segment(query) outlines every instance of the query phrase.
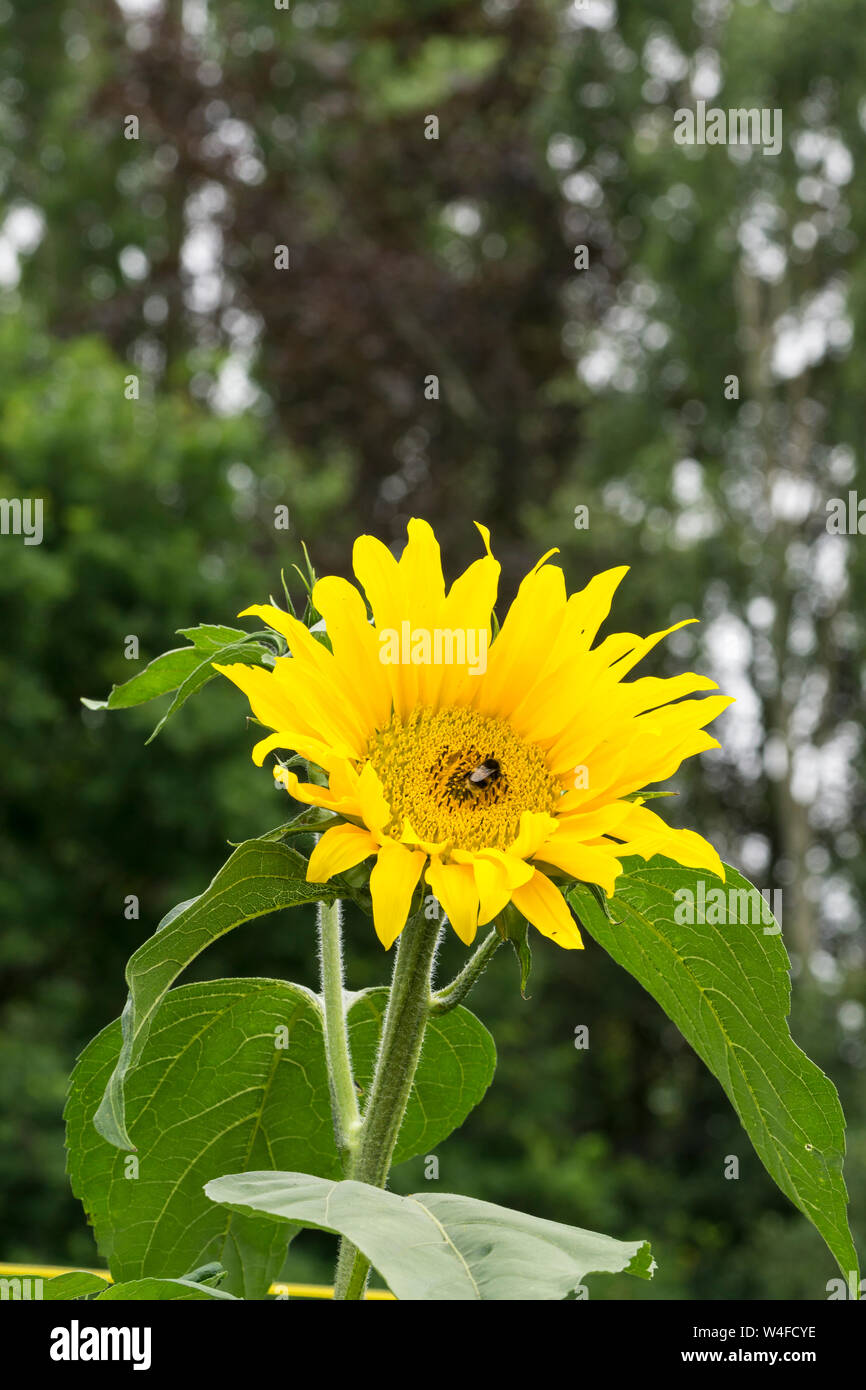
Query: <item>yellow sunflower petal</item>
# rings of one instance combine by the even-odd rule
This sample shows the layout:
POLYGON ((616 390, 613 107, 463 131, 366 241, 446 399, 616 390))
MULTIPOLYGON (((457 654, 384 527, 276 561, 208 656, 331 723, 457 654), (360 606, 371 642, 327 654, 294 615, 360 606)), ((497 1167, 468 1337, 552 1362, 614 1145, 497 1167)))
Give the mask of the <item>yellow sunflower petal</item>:
POLYGON ((427 866, 427 880, 434 895, 440 903, 458 937, 467 945, 471 944, 476 934, 478 922, 479 899, 474 875, 470 864, 444 864, 434 857, 427 866))
POLYGON ((407 543, 398 562, 399 571, 403 580, 407 610, 406 614, 416 626, 436 626, 445 593, 445 586, 441 563, 440 548, 431 526, 426 521, 414 518, 409 521, 407 528, 407 543))
POLYGON ((385 948, 389 949, 405 925, 413 893, 425 865, 426 857, 423 852, 411 850, 391 839, 386 839, 380 847, 370 878, 370 889, 372 898, 375 930, 385 948))
POLYGON ((583 944, 579 930, 563 897, 551 881, 537 869, 528 882, 514 890, 512 897, 514 904, 524 917, 541 932, 565 949, 581 949, 583 944))
POLYGON ((702 836, 691 830, 672 828, 646 806, 633 803, 628 817, 614 832, 624 843, 616 846, 617 852, 625 856, 632 854, 649 860, 655 853, 671 859, 685 867, 706 869, 725 881, 725 868, 717 852, 702 836))
POLYGON ((533 684, 537 674, 544 666, 550 652, 558 640, 565 615, 566 597, 563 571, 556 566, 544 566, 525 577, 490 650, 487 669, 473 702, 480 712, 493 716, 507 716, 521 700, 528 681, 533 684))
POLYGON ((608 840, 606 848, 592 846, 564 835, 555 837, 539 851, 537 858, 545 864, 549 864, 576 879, 601 886, 608 897, 613 895, 617 878, 622 871, 622 864, 616 857, 617 850, 623 852, 621 847, 608 840))
POLYGON ((288 740, 290 736, 287 732, 281 731, 269 735, 255 744, 252 750, 252 761, 259 767, 263 765, 265 757, 271 752, 278 748, 285 749, 294 747, 288 740))
POLYGON ((519 834, 509 848, 509 853, 516 858, 526 859, 531 857, 549 837, 557 831, 559 824, 557 818, 546 812, 537 812, 525 811, 521 814, 519 834))
POLYGON ((371 763, 367 762, 362 769, 358 782, 358 797, 362 818, 369 829, 377 833, 381 832, 391 816, 390 808, 385 798, 380 780, 371 763))
POLYGON ((347 718, 347 708, 332 684, 323 686, 316 672, 305 672, 302 664, 291 658, 277 659, 273 671, 237 663, 229 665, 214 664, 214 669, 228 678, 244 692, 256 717, 267 727, 285 734, 290 741, 275 745, 289 747, 320 762, 316 755, 306 753, 299 740, 304 739, 310 744, 332 749, 325 766, 336 757, 360 758, 368 740, 356 716, 347 718))
POLYGON ((404 817, 403 828, 400 838, 401 842, 413 848, 421 848, 428 856, 439 855, 448 847, 449 843, 447 839, 436 842, 424 840, 415 829, 408 817, 404 817))
POLYGON ((344 815, 361 817, 361 808, 356 796, 349 794, 340 794, 334 789, 335 778, 332 774, 331 786, 324 787, 311 783, 302 783, 292 770, 276 766, 274 770, 275 781, 282 785, 293 799, 305 804, 323 807, 344 815))
POLYGON ((306 876, 309 883, 326 883, 332 876, 358 864, 370 855, 377 853, 378 843, 369 832, 350 824, 342 824, 328 828, 317 843, 310 857, 306 876))
POLYGON ((374 629, 368 621, 366 607, 358 590, 345 579, 330 575, 317 581, 313 591, 313 603, 324 619, 336 664, 351 674, 355 700, 364 715, 365 722, 371 730, 386 722, 390 711, 391 690, 380 656, 380 650, 374 629))
POLYGON ((534 872, 532 865, 503 852, 493 850, 472 854, 454 850, 455 861, 469 863, 472 868, 479 897, 478 926, 484 926, 500 913, 510 900, 513 889, 528 881, 534 872))

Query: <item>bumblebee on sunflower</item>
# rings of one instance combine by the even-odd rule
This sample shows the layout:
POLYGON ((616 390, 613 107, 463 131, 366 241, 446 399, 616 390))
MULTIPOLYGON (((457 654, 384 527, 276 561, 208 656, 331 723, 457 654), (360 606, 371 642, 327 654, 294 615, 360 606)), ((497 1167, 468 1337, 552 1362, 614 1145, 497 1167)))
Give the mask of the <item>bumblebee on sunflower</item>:
POLYGON ((725 877, 714 847, 693 830, 671 828, 641 801, 639 791, 671 777, 685 758, 720 745, 705 729, 732 701, 724 695, 690 696, 718 688, 713 680, 691 672, 674 677, 625 679, 642 658, 684 622, 645 638, 616 632, 595 643, 627 565, 599 573, 580 592, 567 596, 563 571, 546 554, 526 576, 496 636, 492 627, 500 569, 491 551, 488 529, 479 525, 486 552, 446 590, 436 536, 427 522, 414 518, 400 559, 370 535, 356 540, 352 566, 373 613, 356 587, 340 577, 322 577, 313 588, 312 602, 324 620, 330 647, 320 643, 302 622, 270 604, 247 608, 285 638, 291 654, 277 659, 272 670, 239 664, 216 666, 246 694, 257 720, 274 731, 252 749, 258 766, 274 750, 291 750, 327 773, 328 786, 302 781, 288 768, 275 767, 275 775, 297 801, 325 808, 340 819, 324 831, 312 854, 306 878, 319 884, 373 857, 370 884, 375 930, 386 949, 400 936, 421 875, 466 945, 510 903, 541 932, 565 948, 581 948, 580 932, 554 877, 585 881, 612 895, 625 856, 661 856, 725 877), (483 634, 490 651, 484 663, 452 643, 452 660, 388 659, 384 654, 408 622, 410 632, 483 634))

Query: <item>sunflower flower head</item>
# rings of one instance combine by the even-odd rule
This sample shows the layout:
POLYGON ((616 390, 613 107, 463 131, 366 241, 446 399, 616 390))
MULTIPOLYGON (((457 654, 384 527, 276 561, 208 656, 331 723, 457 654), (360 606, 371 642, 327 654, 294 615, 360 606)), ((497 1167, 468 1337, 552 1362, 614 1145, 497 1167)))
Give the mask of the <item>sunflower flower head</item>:
POLYGON ((426 521, 409 522, 407 543, 399 560, 376 538, 363 535, 354 546, 353 566, 373 615, 356 587, 337 576, 319 579, 312 601, 325 620, 330 650, 293 617, 270 604, 247 609, 285 637, 290 653, 268 670, 239 664, 216 667, 244 691, 258 720, 274 731, 252 750, 257 765, 278 748, 295 752, 327 773, 328 786, 300 782, 292 770, 276 767, 275 776, 296 800, 330 809, 338 818, 323 834, 310 859, 307 878, 322 883, 372 857, 370 884, 375 930, 386 948, 400 935, 422 876, 466 945, 511 902, 533 926, 565 948, 581 947, 580 933, 556 880, 582 880, 612 894, 625 857, 659 855, 725 877, 717 852, 698 833, 671 828, 640 800, 640 791, 671 776, 686 757, 720 745, 705 728, 731 701, 722 695, 693 696, 716 688, 715 682, 698 674, 626 680, 639 661, 680 624, 645 638, 621 632, 596 640, 627 566, 600 573, 581 591, 568 597, 563 572, 545 556, 526 577, 494 640, 491 627, 499 576, 486 528, 479 527, 486 552, 446 590, 436 536, 426 521))

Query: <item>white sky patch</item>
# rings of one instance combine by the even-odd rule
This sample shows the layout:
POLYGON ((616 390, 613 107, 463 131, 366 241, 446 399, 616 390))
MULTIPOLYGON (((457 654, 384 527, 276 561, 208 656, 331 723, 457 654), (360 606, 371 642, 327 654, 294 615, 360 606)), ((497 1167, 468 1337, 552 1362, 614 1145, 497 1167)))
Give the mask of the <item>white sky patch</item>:
POLYGON ((847 444, 838 444, 831 449, 828 461, 828 471, 834 482, 845 483, 852 480, 856 471, 856 460, 852 449, 847 444))
POLYGON ((116 0, 116 4, 126 18, 133 19, 139 19, 154 16, 162 12, 163 6, 163 0, 116 0))
POLYGON ((444 224, 457 234, 468 237, 476 235, 481 228, 482 220, 480 211, 475 203, 467 200, 463 200, 450 203, 442 210, 441 217, 444 224))
POLYGON ((723 714, 723 733, 719 735, 726 758, 745 780, 755 780, 762 772, 762 747, 764 740, 760 703, 751 681, 749 670, 752 654, 752 637, 746 624, 734 614, 724 611, 705 625, 702 636, 713 678, 717 680, 721 692, 735 697, 736 703, 723 714))
POLYGON ((691 85, 692 94, 695 100, 712 100, 721 91, 722 79, 719 54, 716 50, 704 47, 695 52, 692 68, 691 85))
POLYGON ((810 807, 810 821, 821 828, 843 829, 850 821, 852 793, 854 789, 853 765, 859 754, 862 741, 861 733, 852 725, 843 725, 834 733, 833 737, 819 748, 806 743, 796 749, 793 757, 792 794, 795 800, 810 807))
POLYGON ((591 28, 597 30, 607 30, 613 28, 617 17, 617 7, 614 0, 573 0, 565 14, 565 25, 572 29, 591 28))
POLYGON ((188 231, 181 248, 181 264, 188 281, 184 296, 186 305, 195 312, 206 313, 213 311, 221 302, 224 285, 224 277, 221 266, 223 243, 222 231, 212 217, 221 209, 225 199, 225 192, 217 185, 207 185, 187 200, 185 209, 188 231))
POLYGON ((648 353, 660 350, 669 340, 669 327, 659 319, 649 319, 647 310, 657 299, 657 289, 648 281, 631 281, 623 286, 620 300, 607 311, 601 326, 585 332, 578 317, 567 325, 564 335, 567 346, 575 351, 577 375, 593 390, 600 391, 609 387, 625 393, 633 392, 640 384, 638 369, 647 359, 648 353))
POLYGON ((738 228, 738 240, 743 252, 744 263, 749 274, 768 283, 777 283, 783 278, 787 265, 787 256, 783 247, 772 235, 781 228, 783 220, 781 209, 770 198, 760 197, 753 199, 738 228))
POLYGON ((683 80, 689 72, 689 61, 673 40, 670 35, 664 32, 657 32, 648 39, 644 47, 642 58, 644 68, 650 75, 667 83, 683 80))
POLYGON ((204 35, 208 25, 208 0, 183 0, 182 13, 182 21, 185 31, 192 36, 197 37, 204 35))
POLYGON ((777 472, 772 478, 770 486, 770 504, 773 517, 793 523, 800 523, 806 520, 814 509, 821 494, 813 481, 787 472, 777 472))
POLYGON ((244 183, 253 184, 260 182, 266 173, 253 128, 245 122, 228 115, 214 122, 212 130, 202 139, 202 151, 208 159, 218 159, 228 154, 232 160, 232 174, 244 183))
POLYGON ((562 171, 572 168, 582 157, 585 151, 585 146, 583 142, 570 135, 564 134, 556 134, 549 139, 547 150, 547 161, 551 168, 562 171))
POLYGON ((809 969, 811 974, 821 983, 828 986, 836 986, 842 981, 839 967, 833 955, 826 951, 821 949, 813 951, 809 957, 809 969))
POLYGON ((719 531, 719 519, 713 507, 708 502, 690 507, 679 514, 675 520, 673 534, 674 543, 681 549, 686 549, 708 539, 719 531))
POLYGON ((776 603, 767 596, 757 596, 749 602, 747 609, 747 616, 751 625, 758 630, 766 630, 770 628, 775 618, 776 612, 776 603))
POLYGON ((570 175, 563 180, 561 185, 563 194, 568 201, 584 207, 594 208, 599 206, 603 200, 603 190, 597 178, 587 170, 580 170, 570 175))
POLYGON ((2 235, 10 241, 16 251, 26 254, 32 253, 41 242, 45 229, 45 220, 41 211, 31 204, 20 204, 10 210, 3 224, 2 235))
POLYGON ((0 286, 13 289, 21 279, 20 256, 31 254, 39 246, 45 231, 45 220, 41 210, 30 204, 16 204, 7 214, 0 228, 0 286))
POLYGON ((810 130, 795 133, 793 143, 796 162, 802 168, 816 172, 828 183, 838 187, 851 181, 854 171, 854 159, 848 147, 835 134, 810 130))
POLYGON ((837 1016, 840 1026, 847 1031, 855 1032, 861 1030, 866 1020, 866 1009, 859 1001, 853 1000, 843 1001, 837 1011, 837 1016))
POLYGON ((820 723, 823 704, 826 698, 828 689, 827 673, 819 668, 807 673, 799 685, 798 696, 791 717, 791 736, 797 744, 806 744, 817 731, 820 723))
POLYGON ((703 475, 703 468, 694 458, 684 458, 675 463, 673 470, 671 484, 674 497, 684 507, 695 503, 700 500, 704 493, 703 475))
POLYGON ((824 534, 819 537, 814 546, 811 571, 814 583, 821 598, 828 602, 838 602, 844 597, 848 587, 848 574, 847 570, 848 550, 846 538, 839 535, 824 534))
POLYGON ((129 281, 141 281, 145 279, 150 268, 148 257, 140 247, 133 245, 126 245, 119 253, 118 260, 122 274, 129 281))
POLYGON ((682 509, 674 522, 673 539, 678 548, 685 549, 707 539, 719 531, 720 519, 704 488, 704 474, 701 465, 693 458, 685 458, 678 461, 674 466, 671 479, 671 490, 676 501, 682 509))
POLYGON ((261 393, 249 376, 248 363, 241 354, 233 354, 222 364, 213 388, 209 396, 209 404, 216 414, 223 416, 230 416, 238 414, 249 408, 258 400, 261 393))
POLYGON ((754 879, 758 875, 765 871, 769 867, 770 859, 770 845, 766 836, 756 833, 750 833, 742 837, 739 848, 740 861, 746 874, 754 879))
POLYGON ((778 378, 790 380, 823 359, 832 350, 842 351, 851 344, 853 328, 847 312, 846 296, 840 282, 831 282, 827 287, 808 299, 798 311, 784 314, 776 321, 772 363, 773 371, 778 378))
POLYGON ((589 352, 580 359, 577 370, 580 376, 592 390, 601 390, 611 384, 620 364, 619 354, 609 345, 600 345, 589 352))

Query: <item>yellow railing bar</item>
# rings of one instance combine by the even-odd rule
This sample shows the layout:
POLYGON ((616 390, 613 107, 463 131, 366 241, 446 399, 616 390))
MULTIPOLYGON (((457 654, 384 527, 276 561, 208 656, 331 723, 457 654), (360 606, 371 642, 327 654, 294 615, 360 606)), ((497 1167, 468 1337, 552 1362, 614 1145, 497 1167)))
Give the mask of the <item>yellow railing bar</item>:
MULTIPOLYGON (((64 1267, 48 1265, 0 1263, 0 1276, 25 1276, 49 1278, 72 1272, 85 1272, 94 1274, 113 1282, 110 1274, 105 1270, 82 1267, 64 1267)), ((300 1298, 325 1299, 333 1299, 333 1289, 329 1286, 309 1284, 280 1283, 276 1282, 269 1287, 269 1294, 300 1298)), ((394 1300, 394 1295, 388 1290, 369 1289, 364 1297, 369 1300, 394 1300)))

